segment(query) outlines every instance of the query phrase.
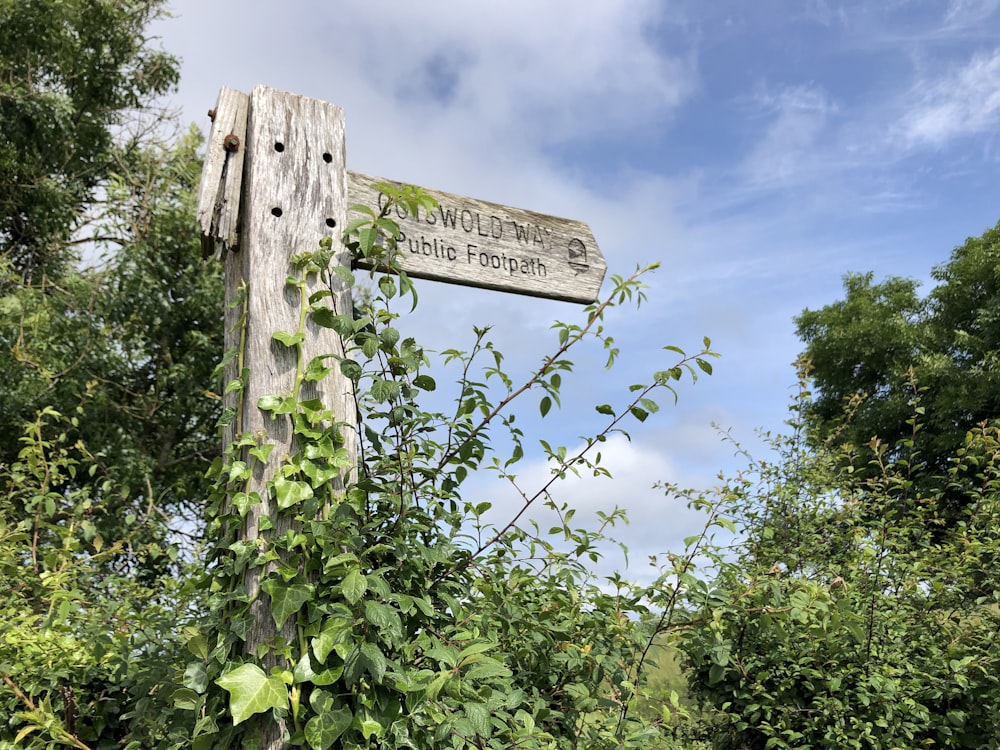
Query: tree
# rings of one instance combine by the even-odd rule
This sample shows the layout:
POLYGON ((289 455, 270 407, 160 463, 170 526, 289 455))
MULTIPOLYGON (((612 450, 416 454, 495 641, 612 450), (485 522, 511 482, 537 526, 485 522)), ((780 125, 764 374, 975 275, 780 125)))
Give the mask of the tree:
MULTIPOLYGON (((148 531, 142 564, 154 571, 170 563, 171 528, 177 529, 179 518, 200 518, 208 485, 202 477, 218 451, 215 424, 222 410, 211 377, 222 343, 222 290, 220 274, 200 257, 198 232, 191 219, 200 167, 200 137, 193 131, 170 148, 157 144, 134 150, 105 184, 106 206, 99 230, 111 246, 102 267, 66 268, 60 277, 38 286, 17 286, 0 299, 0 376, 9 385, 0 404, 0 461, 13 464, 21 448, 22 425, 33 421, 36 413, 48 407, 62 414, 77 414, 69 436, 83 441, 94 455, 102 456, 108 478, 124 490, 102 522, 101 530, 109 539, 121 535, 108 526, 133 522, 148 531)), ((66 477, 67 489, 92 482, 89 477, 66 477)))
MULTIPOLYGON (((1000 699, 1000 651, 994 635, 1000 623, 1000 580, 995 562, 1000 544, 1000 432, 994 427, 976 427, 955 453, 948 477, 963 500, 947 531, 940 531, 936 512, 941 498, 922 492, 912 439, 894 445, 877 441, 867 450, 868 478, 858 481, 836 444, 812 446, 805 441, 800 412, 792 435, 774 439, 779 461, 756 463, 723 490, 744 532, 737 556, 719 557, 720 574, 714 582, 688 599, 697 625, 686 631, 680 645, 691 671, 690 689, 703 701, 716 734, 716 747, 746 750, 809 748, 997 748, 1000 744, 996 730, 1000 699)), ((911 404, 911 431, 924 412, 916 399, 911 404)), ((808 410, 807 396, 798 405, 808 410)))
MULTIPOLYGON (((933 269, 932 276, 938 283, 925 299, 918 298, 916 281, 896 277, 874 284, 872 274, 846 276, 844 299, 817 310, 805 310, 796 320, 817 397, 810 407, 811 429, 818 443, 833 435, 859 453, 875 435, 891 446, 900 446, 911 430, 908 424, 914 381, 920 385, 926 413, 915 439, 917 468, 924 487, 935 490, 946 488, 950 460, 963 443, 966 432, 980 423, 1000 417, 1000 369, 996 353, 1000 350, 1000 224, 954 250, 948 263, 933 269)), ((944 495, 946 509, 961 498, 944 495)))
POLYGON ((29 0, 22 2, 6 0, 0 4, 0 131, 4 136, 0 144, 0 255, 24 284, 39 283, 45 274, 58 274, 74 261, 67 244, 97 189, 114 168, 117 153, 131 146, 115 140, 130 114, 149 109, 153 100, 176 83, 178 72, 177 60, 151 47, 144 31, 151 21, 163 14, 163 0, 29 0))

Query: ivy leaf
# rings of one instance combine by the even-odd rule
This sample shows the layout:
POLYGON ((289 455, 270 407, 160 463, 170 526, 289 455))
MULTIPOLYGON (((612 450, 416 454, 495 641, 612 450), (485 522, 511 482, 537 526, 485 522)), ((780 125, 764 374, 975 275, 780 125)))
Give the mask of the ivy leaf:
POLYGON ((288 695, 286 686, 278 676, 267 676, 258 665, 246 663, 220 677, 215 683, 230 694, 229 709, 233 719, 234 725, 238 725, 251 716, 274 708, 283 709, 288 708, 288 695))
POLYGON ((328 656, 336 644, 345 642, 349 639, 352 629, 351 621, 344 617, 335 617, 325 620, 319 634, 312 639, 311 643, 314 654, 320 663, 325 663, 328 656))
POLYGON ((363 736, 366 741, 372 737, 381 738, 384 732, 384 728, 381 723, 374 719, 369 717, 362 721, 360 725, 361 731, 363 736))
POLYGON ((311 359, 304 372, 304 380, 308 382, 311 381, 320 381, 327 377, 332 369, 324 364, 325 356, 318 356, 311 359))
POLYGON ((257 405, 260 410, 270 412, 274 415, 292 413, 295 405, 295 399, 290 397, 284 397, 273 394, 263 395, 258 401, 257 405))
POLYGON ((195 661, 188 664, 184 674, 183 683, 185 687, 200 693, 204 693, 208 685, 208 675, 202 662, 195 661))
POLYGON ((336 741, 350 726, 353 720, 353 715, 349 707, 344 706, 340 708, 332 710, 327 709, 310 719, 307 723, 305 729, 305 739, 314 750, 328 750, 336 741))
POLYGON ((313 497, 313 490, 309 483, 296 480, 292 480, 280 475, 274 478, 274 488, 279 509, 286 509, 300 503, 313 497))
POLYGON ((320 686, 334 684, 342 676, 344 669, 342 665, 316 672, 313 668, 309 652, 303 654, 293 670, 293 679, 295 683, 303 683, 310 682, 314 685, 320 686))
POLYGON ((269 579, 261 584, 261 589, 265 591, 271 599, 271 613, 276 625, 279 629, 290 616, 298 612, 304 604, 312 598, 313 588, 312 584, 300 583, 286 584, 276 579, 269 579))
POLYGON ((357 603, 364 594, 367 589, 367 581, 365 576, 361 574, 359 569, 356 568, 347 574, 341 584, 341 590, 344 597, 351 605, 357 603))
POLYGON ((314 323, 322 327, 329 328, 333 328, 336 315, 332 309, 323 305, 315 305, 310 307, 310 315, 314 323))

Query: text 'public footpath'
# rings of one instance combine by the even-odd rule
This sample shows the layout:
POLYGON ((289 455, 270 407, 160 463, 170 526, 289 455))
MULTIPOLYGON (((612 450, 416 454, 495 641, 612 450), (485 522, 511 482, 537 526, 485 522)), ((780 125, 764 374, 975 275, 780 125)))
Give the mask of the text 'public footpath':
MULTIPOLYGON (((428 238, 424 235, 401 232, 397 247, 407 253, 448 262, 462 262, 482 268, 505 272, 509 275, 535 276, 543 278, 548 274, 545 264, 540 256, 517 257, 503 252, 492 252, 481 247, 481 242, 514 238, 515 242, 529 251, 533 248, 543 252, 552 250, 551 231, 543 226, 511 219, 505 220, 493 214, 485 215, 467 208, 459 209, 440 205, 416 223, 442 227, 482 238, 479 243, 467 243, 458 246, 434 237, 428 238)), ((397 204, 392 209, 400 220, 415 221, 405 208, 397 204)), ((379 206, 383 206, 384 196, 379 194, 379 206)))

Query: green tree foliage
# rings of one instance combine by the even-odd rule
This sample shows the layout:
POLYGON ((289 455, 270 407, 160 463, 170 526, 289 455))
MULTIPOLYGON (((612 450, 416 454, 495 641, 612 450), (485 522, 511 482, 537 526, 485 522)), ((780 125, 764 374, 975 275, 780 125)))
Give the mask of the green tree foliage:
MULTIPOLYGON (((818 395, 810 407, 811 430, 819 443, 836 433, 838 439, 860 453, 875 435, 895 448, 908 436, 913 379, 921 384, 926 413, 916 440, 915 467, 925 488, 946 489, 949 464, 970 428, 1000 416, 1000 369, 996 358, 1000 347, 1000 224, 954 250, 949 262, 931 271, 937 284, 926 298, 917 297, 917 282, 897 277, 875 284, 871 274, 847 276, 844 299, 816 310, 806 310, 797 318, 798 333, 806 346, 804 355, 812 367, 810 374, 818 395)), ((960 494, 950 493, 942 497, 946 506, 961 502, 960 494)))
POLYGON ((120 154, 131 146, 115 140, 131 115, 149 108, 155 97, 168 91, 178 79, 177 60, 151 46, 145 34, 148 23, 163 13, 164 0, 1 0, 0 5, 0 241, 0 259, 23 284, 40 284, 46 275, 58 276, 74 262, 68 244, 95 192, 113 170, 120 154))
POLYGON ((196 608, 186 577, 166 577, 147 586, 131 575, 121 561, 142 552, 146 536, 138 522, 102 523, 119 505, 123 488, 112 482, 104 462, 73 437, 83 407, 67 417, 47 407, 25 427, 18 458, 0 470, 0 747, 48 748, 65 747, 89 748, 120 747, 131 739, 133 748, 152 747, 177 730, 168 690, 181 649, 179 628, 196 608))
MULTIPOLYGON (((808 448, 800 430, 774 442, 780 457, 776 463, 759 463, 725 488, 731 514, 740 519, 744 534, 736 559, 720 557, 718 579, 689 598, 692 614, 702 624, 687 631, 680 647, 688 657, 691 690, 702 700, 718 748, 761 750, 768 748, 994 748, 1000 746, 996 717, 1000 711, 1000 649, 994 636, 1000 623, 1000 581, 995 560, 1000 544, 1000 430, 982 426, 971 432, 953 455, 948 477, 965 502, 945 530, 937 513, 940 497, 922 492, 913 437, 894 444, 875 441, 867 452, 870 471, 859 481, 835 443, 808 448)), ((911 398, 910 435, 918 435, 923 408, 911 398)), ((799 405, 808 411, 807 397, 799 405)))
MULTIPOLYGON (((218 398, 211 398, 212 374, 222 343, 222 292, 220 275, 200 258, 198 231, 191 219, 200 166, 198 134, 191 133, 171 147, 151 146, 133 151, 105 184, 107 207, 100 225, 110 251, 103 266, 71 269, 39 286, 15 285, 0 300, 0 376, 7 385, 0 403, 0 462, 13 463, 20 449, 21 426, 45 408, 76 415, 70 437, 82 440, 95 455, 102 456, 110 479, 123 490, 102 521, 101 531, 110 538, 120 535, 111 525, 139 522, 149 535, 137 564, 154 571, 169 563, 170 528, 181 517, 196 519, 202 514, 207 487, 202 476, 219 449, 214 427, 220 411, 218 398)), ((90 478, 66 478, 67 487, 89 483, 90 478)))

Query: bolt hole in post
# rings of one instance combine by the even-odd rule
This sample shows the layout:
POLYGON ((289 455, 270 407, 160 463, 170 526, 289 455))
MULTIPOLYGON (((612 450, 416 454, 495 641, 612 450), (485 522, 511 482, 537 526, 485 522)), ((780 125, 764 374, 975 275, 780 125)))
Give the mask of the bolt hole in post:
POLYGON ((332 228, 336 227, 336 220, 333 218, 327 218, 325 222, 327 227, 332 228))
POLYGON ((283 213, 281 208, 279 207, 275 207, 271 209, 271 214, 276 217, 281 217, 282 213, 283 213))
POLYGON ((322 157, 324 161, 324 162, 328 164, 332 162, 333 159, 332 154, 328 153, 330 152, 325 152, 322 157))
POLYGON ((281 142, 275 142, 274 146, 274 150, 279 153, 284 151, 285 145, 281 142))

